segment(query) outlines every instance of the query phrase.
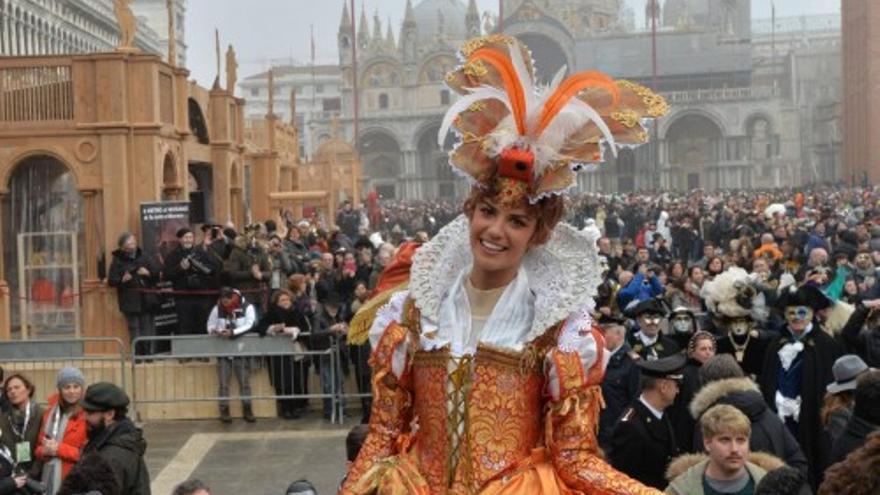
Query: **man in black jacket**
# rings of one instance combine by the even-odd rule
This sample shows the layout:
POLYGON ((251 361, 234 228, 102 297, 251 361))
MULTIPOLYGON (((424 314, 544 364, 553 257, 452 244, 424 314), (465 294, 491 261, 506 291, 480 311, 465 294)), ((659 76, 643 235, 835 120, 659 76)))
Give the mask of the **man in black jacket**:
POLYGON ((150 477, 143 457, 147 446, 142 433, 127 417, 129 398, 119 387, 107 382, 101 382, 89 386, 80 404, 85 414, 89 439, 83 450, 83 456, 96 453, 109 463, 113 470, 119 483, 120 495, 150 495, 150 477))
POLYGON ((201 246, 196 246, 193 232, 188 228, 182 228, 176 233, 180 245, 166 258, 164 274, 166 279, 172 282, 175 291, 182 291, 175 295, 175 307, 177 312, 179 333, 185 335, 202 334, 214 301, 216 297, 205 292, 218 289, 222 262, 210 248, 211 240, 207 231, 204 242, 201 246), (187 294, 183 292, 197 292, 187 294))
POLYGON ((669 462, 680 453, 668 415, 664 411, 673 403, 678 390, 678 383, 683 377, 682 372, 686 359, 682 353, 652 361, 639 360, 636 365, 641 369, 642 383, 642 393, 624 412, 616 424, 608 451, 608 458, 614 468, 643 483, 658 489, 666 488, 665 470, 669 462))
POLYGON ((840 438, 834 443, 832 447, 829 465, 842 461, 853 451, 864 445, 867 438, 872 432, 880 429, 880 370, 874 370, 862 374, 858 380, 855 392, 855 402, 852 415, 848 424, 840 438))
POLYGON ((635 355, 626 340, 626 329, 621 319, 606 318, 600 323, 604 331, 607 352, 611 355, 601 387, 606 406, 600 413, 598 438, 599 444, 606 449, 611 441, 612 431, 617 420, 626 408, 639 396, 639 372, 634 359, 635 355))
MULTIPOLYGON (((156 295, 142 290, 153 288, 158 271, 138 246, 136 237, 129 232, 124 232, 118 239, 118 249, 112 253, 113 259, 110 266, 108 277, 108 285, 117 288, 117 298, 119 310, 124 314, 127 322, 131 341, 139 337, 155 336, 153 313, 157 308, 158 300, 156 295)), ((155 342, 142 342, 136 350, 138 355, 148 355, 153 353, 155 342)))

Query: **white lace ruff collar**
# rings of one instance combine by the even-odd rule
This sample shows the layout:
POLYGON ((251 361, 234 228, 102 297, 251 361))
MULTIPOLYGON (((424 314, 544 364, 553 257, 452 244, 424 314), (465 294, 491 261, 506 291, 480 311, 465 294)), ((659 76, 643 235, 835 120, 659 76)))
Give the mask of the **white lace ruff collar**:
MULTIPOLYGON (((530 290, 535 294, 535 316, 526 341, 530 342, 544 333, 547 328, 592 305, 592 299, 600 282, 598 267, 598 255, 594 235, 578 231, 569 225, 561 223, 555 227, 548 243, 540 247, 529 250, 522 264, 528 276, 530 290)), ((442 229, 430 242, 419 248, 414 256, 409 285, 409 292, 423 317, 435 322, 439 320, 441 303, 461 272, 473 262, 469 241, 469 221, 465 215, 461 215, 442 229)))

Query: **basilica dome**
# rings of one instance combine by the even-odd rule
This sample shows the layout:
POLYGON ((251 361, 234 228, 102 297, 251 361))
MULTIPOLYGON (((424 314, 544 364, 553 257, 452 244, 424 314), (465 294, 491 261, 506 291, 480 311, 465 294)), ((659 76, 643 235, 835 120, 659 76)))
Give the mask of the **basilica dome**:
POLYGON ((419 45, 428 48, 433 47, 442 30, 442 36, 445 40, 457 42, 467 39, 465 20, 467 12, 466 4, 461 0, 423 0, 414 7, 414 19, 417 26, 419 45))

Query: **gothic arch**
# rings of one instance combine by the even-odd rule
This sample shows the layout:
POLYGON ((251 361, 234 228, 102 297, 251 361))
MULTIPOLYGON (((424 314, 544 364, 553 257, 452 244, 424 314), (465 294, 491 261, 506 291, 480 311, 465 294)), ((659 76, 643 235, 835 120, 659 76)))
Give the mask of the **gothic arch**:
POLYGON ((390 57, 378 57, 369 61, 364 67, 360 74, 361 87, 365 89, 376 88, 398 87, 403 84, 403 71, 398 61, 390 57))
POLYGON ((425 56, 424 61, 419 67, 418 78, 419 83, 442 83, 447 73, 455 69, 459 63, 454 55, 445 51, 436 51, 425 56))
POLYGON ((401 175, 403 165, 401 161, 402 156, 400 143, 393 133, 386 129, 379 127, 373 127, 364 131, 358 139, 358 152, 362 160, 364 175, 369 179, 395 179, 401 175))
POLYGON ((775 121, 768 113, 759 111, 752 113, 744 120, 742 132, 748 136, 754 124, 758 120, 765 120, 768 124, 771 130, 777 130, 778 128, 775 121))
POLYGON ((687 116, 692 115, 700 116, 705 118, 712 122, 720 131, 722 136, 727 135, 725 123, 722 116, 708 109, 689 108, 677 111, 673 114, 659 120, 659 127, 658 132, 661 140, 665 140, 670 128, 680 119, 687 116))

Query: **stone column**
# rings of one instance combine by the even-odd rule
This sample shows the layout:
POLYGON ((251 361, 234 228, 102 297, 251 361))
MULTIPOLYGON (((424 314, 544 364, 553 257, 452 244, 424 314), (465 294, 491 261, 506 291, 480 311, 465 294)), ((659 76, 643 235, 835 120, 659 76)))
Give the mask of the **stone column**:
MULTIPOLYGON (((4 264, 5 260, 0 252, 0 341, 5 341, 10 340, 11 328, 11 294, 5 276, 4 264)), ((9 192, 0 192, 0 246, 4 241, 3 236, 4 204, 9 192)))
POLYGON ((98 280, 98 267, 99 237, 98 228, 101 223, 98 218, 97 197, 97 190, 86 189, 80 191, 83 203, 84 218, 85 230, 84 234, 85 240, 85 244, 82 249, 85 254, 85 258, 83 279, 89 281, 98 280))

